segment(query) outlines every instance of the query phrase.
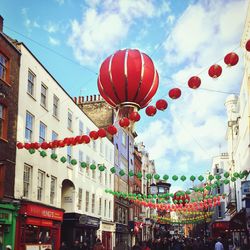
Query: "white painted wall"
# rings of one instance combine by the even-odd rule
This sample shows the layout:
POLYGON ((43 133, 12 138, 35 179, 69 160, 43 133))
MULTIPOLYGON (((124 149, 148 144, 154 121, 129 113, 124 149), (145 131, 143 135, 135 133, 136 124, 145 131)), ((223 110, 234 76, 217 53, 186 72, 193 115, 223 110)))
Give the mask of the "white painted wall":
MULTIPOLYGON (((45 183, 44 188, 45 192, 41 202, 48 205, 52 205, 59 208, 61 207, 61 190, 63 180, 68 179, 74 184, 75 189, 72 194, 72 207, 69 206, 67 212, 75 212, 87 214, 92 216, 101 217, 106 220, 113 221, 113 196, 105 193, 105 189, 109 188, 113 189, 114 181, 114 175, 110 175, 109 169, 114 165, 114 151, 113 144, 105 138, 102 140, 104 148, 103 153, 100 153, 100 140, 96 140, 96 149, 93 149, 93 145, 77 145, 72 148, 73 153, 72 157, 78 161, 79 155, 79 150, 83 150, 83 161, 86 161, 87 155, 92 162, 103 164, 107 167, 107 176, 108 181, 105 185, 105 175, 103 171, 102 182, 100 184, 99 175, 100 170, 96 170, 96 178, 92 178, 90 169, 90 176, 87 176, 86 169, 81 169, 80 165, 70 166, 69 164, 60 162, 60 156, 67 156, 67 147, 55 149, 58 156, 59 160, 52 160, 50 157, 51 149, 47 150, 48 157, 43 158, 37 152, 32 155, 25 149, 17 150, 16 160, 15 193, 15 198, 20 199, 25 198, 23 195, 23 179, 24 163, 29 164, 32 168, 32 172, 31 193, 28 199, 33 201, 37 201, 37 174, 39 169, 45 172, 45 183), (57 177, 56 190, 56 200, 54 204, 50 204, 50 180, 51 176, 57 177), (85 199, 86 191, 90 192, 89 211, 85 213, 85 199), (83 190, 81 209, 77 207, 79 187, 83 190), (109 215, 108 204, 106 216, 104 214, 104 200, 107 200, 107 204, 111 203, 111 212, 109 215), (95 212, 91 213, 91 202, 92 194, 95 194, 95 212), (102 197, 102 214, 98 216, 99 198, 102 197)), ((79 121, 82 121, 84 125, 84 133, 86 134, 87 129, 94 130, 98 129, 78 107, 62 88, 27 49, 24 45, 20 45, 22 54, 21 58, 18 121, 17 141, 21 142, 25 141, 25 128, 26 110, 35 116, 33 130, 34 132, 33 141, 39 141, 39 125, 41 120, 47 127, 46 141, 51 141, 52 130, 59 134, 59 139, 79 135, 79 121), (36 75, 34 99, 27 92, 28 72, 29 68, 36 75), (47 104, 47 110, 40 105, 40 94, 42 81, 48 87, 47 104), (59 99, 59 118, 57 119, 52 115, 53 105, 53 97, 54 93, 59 99), (68 108, 73 112, 73 126, 71 131, 67 127, 68 108)))

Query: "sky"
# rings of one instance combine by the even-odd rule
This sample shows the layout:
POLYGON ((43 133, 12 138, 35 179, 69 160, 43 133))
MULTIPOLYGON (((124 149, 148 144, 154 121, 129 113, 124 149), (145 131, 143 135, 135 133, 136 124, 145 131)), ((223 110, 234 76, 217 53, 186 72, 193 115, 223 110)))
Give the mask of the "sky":
MULTIPOLYGON (((137 48, 151 57, 159 73, 160 81, 159 88, 151 103, 154 105, 157 99, 164 98, 169 102, 169 108, 165 112, 158 111, 154 117, 147 117, 144 110, 140 111, 142 119, 136 126, 139 141, 143 141, 151 159, 155 161, 158 174, 179 175, 198 175, 203 174, 211 168, 212 158, 227 150, 227 143, 225 139, 227 122, 224 102, 230 94, 239 93, 243 75, 243 64, 242 49, 239 47, 247 11, 248 0, 133 0, 94 0, 90 1, 74 0, 47 0, 41 1, 21 0, 1 0, 0 5, 0 13, 4 18, 4 32, 14 38, 25 43, 29 48, 72 97, 92 95, 98 93, 97 86, 97 78, 100 65, 104 59, 119 49, 126 48, 137 48), (226 67, 222 58, 231 51, 235 51, 240 57, 239 63, 234 67, 226 67), (220 63, 223 68, 223 74, 217 79, 211 79, 207 73, 208 67, 215 63, 220 63), (202 81, 201 88, 194 90, 187 88, 187 80, 194 75, 198 75, 202 81), (177 100, 169 100, 168 95, 168 90, 174 87, 180 87, 183 95, 177 100)), ((185 185, 179 181, 175 183, 172 190, 183 189, 185 185)))

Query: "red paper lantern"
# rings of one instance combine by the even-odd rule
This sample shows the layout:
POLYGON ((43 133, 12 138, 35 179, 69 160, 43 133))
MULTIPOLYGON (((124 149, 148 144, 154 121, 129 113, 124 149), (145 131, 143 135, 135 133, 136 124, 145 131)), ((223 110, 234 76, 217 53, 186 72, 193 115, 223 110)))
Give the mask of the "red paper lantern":
POLYGON ((47 142, 46 143, 45 141, 41 143, 41 148, 45 150, 48 149, 49 146, 47 142))
POLYGON ((125 117, 119 120, 119 125, 122 127, 128 127, 130 124, 130 122, 128 118, 125 117))
POLYGON ((175 193, 173 199, 174 200, 178 201, 177 202, 177 204, 183 204, 181 205, 186 206, 184 205, 190 201, 190 199, 189 195, 186 194, 182 195, 177 195, 178 192, 180 192, 182 191, 178 191, 176 192, 175 193), (188 202, 186 202, 187 200, 188 202), (180 202, 181 201, 183 202, 180 202))
POLYGON ((23 143, 19 142, 16 144, 16 147, 19 149, 23 149, 24 147, 23 143))
POLYGON ((222 67, 220 65, 216 64, 212 65, 209 69, 208 73, 210 77, 215 78, 219 77, 221 75, 222 71, 222 67))
POLYGON ((226 65, 231 66, 233 66, 237 64, 239 60, 239 58, 237 54, 233 52, 230 53, 229 53, 224 57, 224 61, 226 65))
POLYGON ((98 79, 98 88, 101 95, 111 106, 117 108, 130 106, 138 108, 143 108, 147 106, 157 91, 159 83, 159 78, 153 62, 149 56, 136 49, 124 49, 116 52, 104 60, 100 68, 98 79))
POLYGON ((149 106, 145 109, 147 110, 145 111, 148 116, 154 116, 156 114, 157 110, 155 106, 149 106))
POLYGON ((140 120, 140 116, 138 112, 133 111, 129 116, 129 119, 134 122, 138 122, 140 120))
POLYGON ((248 52, 250 52, 250 39, 249 39, 246 44, 245 47, 248 52))
POLYGON ((94 140, 98 139, 99 135, 98 137, 98 132, 94 131, 92 131, 89 133, 89 137, 93 140, 94 140))
POLYGON ((178 99, 181 95, 181 90, 178 88, 174 88, 170 90, 169 93, 169 97, 172 99, 178 99))
POLYGON ((29 143, 25 143, 24 146, 25 149, 29 150, 31 148, 31 144, 29 143))
POLYGON ((107 133, 105 129, 104 128, 100 128, 98 131, 98 135, 101 139, 102 138, 106 137, 107 133))
POLYGON ((188 81, 188 86, 193 89, 197 89, 201 84, 201 79, 197 76, 192 76, 188 81))
POLYGON ((117 128, 113 125, 109 125, 107 128, 107 132, 111 135, 115 135, 117 132, 117 128))
POLYGON ((40 144, 37 142, 33 143, 32 144, 32 148, 37 149, 41 148, 40 147, 40 144))
POLYGON ((83 143, 86 144, 90 143, 90 137, 86 135, 82 135, 80 140, 79 143, 83 143))
POLYGON ((163 110, 167 109, 168 105, 167 101, 163 99, 159 99, 156 103, 156 107, 158 110, 165 111, 163 110))

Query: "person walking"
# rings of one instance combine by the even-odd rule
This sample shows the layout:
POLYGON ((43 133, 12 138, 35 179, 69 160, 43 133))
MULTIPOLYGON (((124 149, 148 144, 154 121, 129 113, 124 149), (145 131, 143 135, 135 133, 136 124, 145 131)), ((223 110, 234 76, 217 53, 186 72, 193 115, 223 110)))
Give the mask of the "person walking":
POLYGON ((217 241, 215 245, 215 250, 224 250, 223 244, 221 242, 221 237, 218 237, 217 241))
POLYGON ((93 248, 93 250, 105 250, 105 249, 100 239, 97 239, 95 244, 93 248))

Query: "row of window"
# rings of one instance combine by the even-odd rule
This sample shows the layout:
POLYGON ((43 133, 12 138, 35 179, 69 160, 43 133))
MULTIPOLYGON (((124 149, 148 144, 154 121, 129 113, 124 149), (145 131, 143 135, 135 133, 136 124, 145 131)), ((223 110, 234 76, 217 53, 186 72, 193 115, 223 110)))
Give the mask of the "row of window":
MULTIPOLYGON (((27 111, 26 114, 25 135, 25 140, 29 142, 33 141, 34 137, 34 123, 35 119, 34 115, 27 111)), ((105 150, 104 147, 103 142, 104 141, 100 140, 100 152, 102 155, 105 154, 105 158, 111 162, 112 162, 113 156, 113 152, 111 148, 108 148, 108 145, 105 145, 105 150)), ((39 129, 39 143, 41 143, 47 140, 47 128, 46 124, 41 121, 40 120, 39 129)), ((68 161, 69 163, 72 157, 72 148, 68 146, 67 153, 68 157, 68 161)), ((79 121, 79 135, 84 134, 83 127, 83 122, 79 121)), ((58 139, 58 134, 54 131, 52 131, 51 141, 56 140, 58 139)), ((93 141, 92 144, 94 150, 96 150, 96 141, 93 141)), ((80 154, 83 154, 79 152, 79 158, 82 158, 80 154)), ((87 132, 90 131, 87 127, 87 132)), ((53 152, 55 153, 55 149, 53 152)), ((81 160, 79 159, 79 161, 83 161, 81 160)))
MULTIPOLYGON (((97 201, 96 196, 94 193, 90 195, 90 191, 86 191, 85 196, 85 212, 95 214, 97 209, 96 207, 97 201), (90 207, 90 203, 91 201, 91 205, 90 207)), ((111 207, 112 203, 106 199, 99 197, 98 202, 98 215, 101 216, 102 216, 102 211, 104 216, 105 217, 111 218, 111 207), (104 200, 104 204, 103 202, 104 200)), ((78 209, 81 210, 83 209, 82 204, 83 191, 82 188, 79 188, 78 193, 78 209)))
MULTIPOLYGON (((24 165, 23 180, 23 196, 26 198, 30 198, 32 189, 32 178, 33 170, 31 165, 26 164, 24 165)), ((43 170, 38 170, 37 177, 37 200, 42 201, 44 200, 45 192, 45 172, 41 171, 43 170)), ((50 181, 50 204, 55 204, 56 198, 56 192, 57 178, 53 176, 51 176, 50 181)))

